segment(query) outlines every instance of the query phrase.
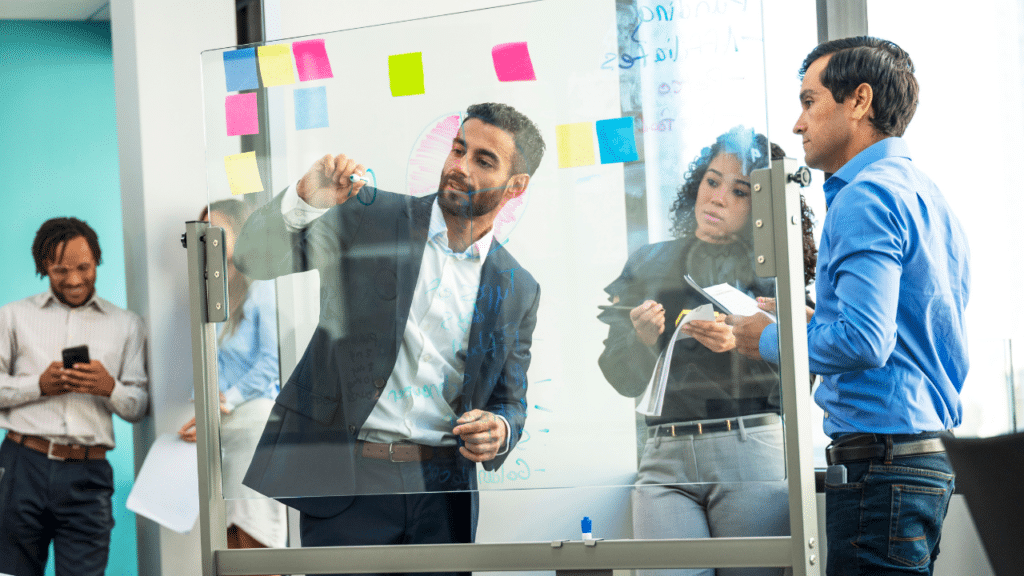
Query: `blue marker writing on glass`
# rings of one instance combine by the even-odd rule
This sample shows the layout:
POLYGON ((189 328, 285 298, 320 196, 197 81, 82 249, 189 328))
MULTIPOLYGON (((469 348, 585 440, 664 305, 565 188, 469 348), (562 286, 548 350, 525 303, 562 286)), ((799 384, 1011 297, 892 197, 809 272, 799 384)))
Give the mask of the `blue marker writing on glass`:
POLYGON ((592 523, 590 517, 584 517, 581 522, 582 540, 589 540, 593 539, 592 532, 592 523))

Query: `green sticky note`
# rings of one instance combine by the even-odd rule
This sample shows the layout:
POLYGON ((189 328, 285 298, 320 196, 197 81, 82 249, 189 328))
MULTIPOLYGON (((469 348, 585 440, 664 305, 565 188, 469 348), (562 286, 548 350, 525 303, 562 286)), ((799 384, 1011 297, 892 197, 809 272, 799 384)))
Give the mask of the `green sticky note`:
POLYGON ((388 57, 390 88, 393 97, 423 94, 425 93, 422 59, 422 52, 392 55, 388 57))

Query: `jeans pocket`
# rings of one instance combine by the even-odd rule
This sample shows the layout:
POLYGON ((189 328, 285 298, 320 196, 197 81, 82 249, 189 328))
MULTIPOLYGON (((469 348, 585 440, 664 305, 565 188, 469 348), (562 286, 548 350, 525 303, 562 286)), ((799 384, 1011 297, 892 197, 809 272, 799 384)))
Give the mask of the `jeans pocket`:
POLYGON ((929 562, 939 537, 949 495, 947 488, 904 484, 892 484, 891 489, 892 513, 890 523, 889 546, 888 553, 890 560, 909 566, 921 566, 929 562))

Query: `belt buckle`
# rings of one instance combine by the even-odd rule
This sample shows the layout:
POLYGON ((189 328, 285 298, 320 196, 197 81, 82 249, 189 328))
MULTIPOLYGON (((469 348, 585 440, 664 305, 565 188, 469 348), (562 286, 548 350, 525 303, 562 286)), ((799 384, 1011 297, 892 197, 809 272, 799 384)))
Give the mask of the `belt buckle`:
POLYGON ((395 460, 395 452, 394 448, 396 443, 388 443, 389 453, 389 461, 393 463, 403 463, 412 462, 412 460, 395 460))
POLYGON ((50 441, 48 445, 47 453, 46 454, 48 459, 58 461, 65 461, 65 458, 54 455, 53 452, 54 446, 56 445, 54 442, 50 441))

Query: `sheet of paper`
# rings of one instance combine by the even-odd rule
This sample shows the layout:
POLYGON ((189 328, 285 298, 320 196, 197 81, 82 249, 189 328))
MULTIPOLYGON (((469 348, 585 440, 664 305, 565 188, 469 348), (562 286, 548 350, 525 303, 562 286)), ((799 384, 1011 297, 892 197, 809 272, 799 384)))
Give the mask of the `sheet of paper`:
POLYGON ((496 45, 492 49, 492 57, 496 74, 499 81, 503 82, 516 81, 534 81, 536 77, 526 42, 515 42, 496 45))
POLYGON ((656 417, 661 416, 675 342, 682 339, 691 337, 681 332, 681 327, 694 320, 714 320, 714 312, 712 304, 706 304, 694 309, 679 322, 666 348, 659 357, 647 388, 636 409, 638 413, 648 416, 656 417))
POLYGON ((313 40, 297 41, 292 44, 296 67, 300 81, 333 78, 333 74, 329 59, 326 51, 324 39, 311 39, 313 40))
POLYGON ((257 48, 259 67, 264 87, 283 85, 295 83, 291 49, 288 43, 268 46, 261 46, 257 48))
POLYGON ((745 316, 749 316, 760 313, 770 317, 774 322, 775 316, 760 309, 757 305, 756 300, 735 287, 728 284, 719 284, 704 289, 708 294, 724 306, 730 310, 731 314, 745 316))
POLYGON ((264 189, 259 172, 255 150, 235 155, 225 156, 224 160, 231 193, 235 195, 263 191, 264 189))
POLYGON ((254 92, 226 96, 225 103, 227 136, 231 136, 255 134, 259 133, 257 94, 254 92))
POLYGON ((424 72, 422 58, 422 52, 391 55, 388 58, 389 78, 391 94, 395 97, 425 94, 424 72))
POLYGON ((183 441, 173 432, 158 437, 150 449, 126 502, 126 508, 178 533, 188 533, 194 526, 199 514, 199 499, 196 444, 183 441))
POLYGON ((639 158, 637 150, 633 118, 629 116, 596 121, 596 126, 601 162, 603 164, 635 161, 639 158))
POLYGON ((568 168, 595 164, 595 158, 593 140, 593 122, 580 122, 582 123, 566 124, 556 126, 556 134, 559 168, 568 168))
POLYGON ((299 88, 294 91, 295 121, 297 131, 317 128, 324 128, 329 126, 326 86, 306 88, 299 88))
POLYGON ((255 48, 244 48, 237 50, 224 52, 223 61, 225 70, 226 88, 229 92, 253 89, 259 88, 255 48))

